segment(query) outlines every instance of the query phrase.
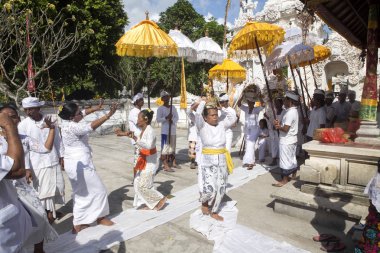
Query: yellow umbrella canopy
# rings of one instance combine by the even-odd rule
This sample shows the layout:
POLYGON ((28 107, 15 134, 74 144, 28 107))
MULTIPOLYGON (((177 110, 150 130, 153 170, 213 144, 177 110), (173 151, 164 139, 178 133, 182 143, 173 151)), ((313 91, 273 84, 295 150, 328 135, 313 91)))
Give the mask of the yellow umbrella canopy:
MULTIPOLYGON (((331 51, 328 47, 320 45, 316 45, 313 47, 314 51, 314 58, 311 62, 311 64, 314 64, 322 61, 326 59, 331 56, 331 51)), ((301 68, 310 64, 309 61, 306 61, 299 64, 298 64, 301 68)))
POLYGON ((224 59, 222 65, 218 64, 209 70, 209 77, 211 78, 215 78, 219 80, 226 79, 230 79, 236 82, 240 82, 245 80, 246 78, 246 69, 242 67, 242 66, 235 62, 230 59, 224 59))
POLYGON ((267 23, 257 22, 247 22, 243 28, 235 35, 230 45, 229 52, 232 53, 237 50, 242 51, 247 50, 256 49, 255 37, 257 40, 259 47, 264 47, 267 54, 270 54, 275 46, 280 44, 284 40, 285 30, 279 26, 267 23))
POLYGON ((150 20, 144 20, 138 24, 133 27, 122 36, 116 44, 116 53, 120 56, 152 57, 164 57, 177 56, 177 46, 173 39, 160 29, 158 25, 154 22, 150 20))

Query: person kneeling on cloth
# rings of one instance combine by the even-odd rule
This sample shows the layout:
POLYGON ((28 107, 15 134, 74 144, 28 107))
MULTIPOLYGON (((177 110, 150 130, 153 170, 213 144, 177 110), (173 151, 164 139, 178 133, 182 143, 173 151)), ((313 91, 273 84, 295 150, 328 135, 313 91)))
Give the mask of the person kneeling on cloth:
POLYGON ((277 187, 281 187, 290 181, 290 174, 295 174, 298 167, 296 157, 297 142, 298 124, 299 119, 298 115, 297 104, 298 106, 299 97, 296 93, 291 91, 287 91, 285 95, 284 106, 285 104, 285 113, 280 121, 276 119, 273 123, 276 129, 278 129, 280 134, 279 149, 279 157, 280 159, 279 166, 281 169, 281 174, 282 180, 272 185, 277 187))
POLYGON ((219 215, 221 201, 226 191, 227 179, 229 173, 232 173, 233 165, 230 154, 225 146, 226 142, 226 129, 228 129, 236 122, 236 116, 232 114, 227 114, 225 118, 221 121, 219 121, 218 114, 218 109, 216 103, 206 103, 206 101, 200 101, 193 105, 194 109, 197 105, 198 107, 195 114, 195 120, 202 144, 202 152, 200 162, 198 165, 198 182, 200 193, 200 200, 202 204, 201 210, 204 215, 209 215, 216 220, 223 221, 223 217, 219 215))

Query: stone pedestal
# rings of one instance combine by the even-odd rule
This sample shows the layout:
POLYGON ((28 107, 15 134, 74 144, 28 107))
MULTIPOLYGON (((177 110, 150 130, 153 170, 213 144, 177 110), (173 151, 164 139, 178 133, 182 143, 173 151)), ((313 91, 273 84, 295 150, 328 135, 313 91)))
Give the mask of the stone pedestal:
POLYGON ((380 129, 377 123, 378 122, 366 121, 362 121, 360 127, 357 132, 358 137, 355 140, 356 143, 363 143, 367 144, 378 145, 380 146, 380 129))
POLYGON ((375 174, 377 170, 377 162, 380 157, 380 147, 374 145, 354 143, 344 144, 324 144, 317 141, 312 141, 304 144, 302 148, 307 151, 310 157, 300 168, 300 187, 285 186, 280 189, 271 195, 275 200, 275 211, 305 219, 309 219, 312 222, 321 222, 327 226, 333 223, 322 221, 329 217, 332 219, 340 219, 341 224, 346 228, 356 221, 365 218, 369 202, 368 197, 363 192, 365 187, 369 181, 375 174))

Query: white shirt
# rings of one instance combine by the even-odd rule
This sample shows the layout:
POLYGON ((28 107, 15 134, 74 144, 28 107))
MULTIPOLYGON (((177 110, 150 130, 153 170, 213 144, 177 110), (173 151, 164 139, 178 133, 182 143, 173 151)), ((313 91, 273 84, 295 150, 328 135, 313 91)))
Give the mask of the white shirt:
POLYGON ((320 107, 317 110, 315 106, 312 111, 311 109, 310 116, 310 122, 307 130, 307 134, 306 135, 310 137, 313 137, 314 133, 314 130, 320 128, 320 125, 326 125, 326 112, 324 107, 320 107))
POLYGON ((219 149, 220 148, 225 148, 226 140, 226 129, 230 128, 235 122, 236 118, 232 114, 228 114, 224 120, 218 122, 217 126, 213 126, 204 121, 203 115, 202 115, 205 104, 205 102, 201 101, 198 107, 195 115, 196 125, 198 129, 200 137, 202 143, 202 147, 219 149))
MULTIPOLYGON (((161 123, 161 134, 169 135, 169 122, 166 118, 169 114, 170 112, 170 106, 169 108, 165 106, 159 106, 157 110, 157 114, 156 119, 158 123, 161 123)), ((178 121, 179 117, 176 109, 175 106, 172 106, 172 112, 173 118, 172 116, 171 132, 170 134, 172 135, 176 135, 176 124, 178 121)))
POLYGON ((192 141, 196 142, 198 138, 198 132, 197 128, 195 124, 195 112, 193 111, 189 108, 190 109, 187 109, 186 113, 188 117, 188 141, 192 141))
POLYGON ((0 252, 5 252, 10 253, 22 251, 23 244, 28 238, 32 231, 32 227, 31 218, 18 199, 17 193, 11 179, 4 179, 11 169, 14 163, 13 159, 5 155, 0 155, 0 252))
MULTIPOLYGON (((237 119, 236 112, 232 107, 228 106, 227 108, 223 107, 221 109, 221 114, 219 118, 219 121, 223 121, 227 116, 227 115, 231 115, 230 116, 235 118, 235 123, 237 119)), ((225 131, 228 132, 232 132, 232 127, 234 125, 231 125, 231 127, 230 127, 225 131)))
MULTIPOLYGON (((133 134, 137 136, 139 135, 141 131, 137 125, 138 116, 141 111, 141 110, 136 107, 134 107, 129 113, 128 117, 129 129, 131 131, 135 133, 133 134)), ((131 140, 132 145, 136 144, 135 143, 134 139, 132 137, 131 140)))
POLYGON ((249 107, 246 105, 241 105, 240 108, 245 114, 245 130, 253 129, 258 127, 259 126, 258 121, 260 111, 264 109, 263 107, 254 107, 251 112, 250 114, 249 111, 249 107))
POLYGON ((348 102, 341 103, 338 101, 337 101, 332 104, 333 108, 334 107, 337 117, 336 121, 337 123, 341 123, 347 121, 348 119, 351 108, 351 104, 348 102))
POLYGON ((83 121, 77 122, 76 122, 69 120, 63 120, 61 126, 62 140, 65 147, 65 149, 80 149, 85 151, 86 152, 91 153, 91 148, 88 142, 89 138, 89 133, 93 131, 92 127, 91 126, 91 122, 89 123, 83 121))
POLYGON ((280 124, 282 128, 285 124, 286 125, 290 126, 289 130, 290 131, 286 132, 280 130, 280 144, 292 144, 297 143, 298 124, 299 120, 298 111, 297 107, 291 107, 287 109, 286 109, 280 124))
MULTIPOLYGON (((59 164, 59 158, 64 156, 64 149, 61 138, 59 134, 59 129, 56 127, 55 131, 54 144, 51 152, 47 153, 39 153, 32 151, 30 153, 30 159, 32 166, 34 170, 50 167, 59 164)), ((19 123, 18 128, 20 135, 26 135, 36 140, 40 143, 45 143, 46 140, 49 133, 49 128, 42 128, 44 122, 44 118, 40 121, 34 121, 29 116, 19 123)))

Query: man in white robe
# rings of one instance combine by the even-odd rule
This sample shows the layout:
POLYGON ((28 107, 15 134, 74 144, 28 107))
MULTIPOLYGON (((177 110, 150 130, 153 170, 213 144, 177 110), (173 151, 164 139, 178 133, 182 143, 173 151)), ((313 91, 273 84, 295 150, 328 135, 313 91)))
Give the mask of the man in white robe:
MULTIPOLYGON (((55 129, 54 145, 50 153, 38 153, 31 151, 30 154, 30 159, 34 175, 33 180, 33 185, 37 192, 45 210, 47 211, 48 218, 51 223, 57 218, 55 204, 64 204, 64 181, 62 171, 64 150, 58 128, 55 129)), ((44 121, 44 115, 39 111, 44 102, 40 102, 36 97, 27 97, 22 100, 22 105, 28 117, 21 121, 19 125, 18 124, 19 133, 29 136, 44 143, 49 133, 49 129, 43 127, 44 121)))
POLYGON ((348 126, 349 116, 351 108, 351 104, 350 103, 346 101, 347 94, 345 90, 341 90, 338 97, 338 101, 334 102, 333 104, 336 114, 337 117, 335 122, 334 127, 340 127, 344 130, 346 131, 348 126))
POLYGON ((7 153, 6 155, 0 155, 0 252, 12 253, 27 252, 24 248, 25 244, 32 232, 32 220, 29 214, 18 199, 16 190, 12 183, 13 179, 21 178, 25 176, 23 148, 17 132, 17 128, 7 114, 0 113, 0 126, 6 130, 6 137, 9 142, 7 153))
POLYGON ((176 147, 176 125, 179 119, 177 111, 174 105, 170 105, 170 95, 167 91, 162 91, 160 95, 162 100, 165 103, 157 109, 156 121, 161 124, 161 158, 163 165, 163 170, 169 172, 174 172, 173 168, 180 168, 176 163, 175 155, 176 147), (170 168, 169 164, 170 160, 172 162, 172 166, 170 168))
POLYGON ((306 136, 307 141, 311 141, 313 139, 314 133, 315 130, 321 128, 325 128, 326 124, 326 110, 324 106, 325 96, 325 95, 324 91, 319 89, 315 89, 313 96, 313 102, 314 106, 310 112, 310 116, 308 122, 308 126, 306 136))
POLYGON ((290 181, 290 174, 294 173, 298 168, 296 156, 298 125, 299 118, 298 114, 297 105, 299 100, 299 96, 295 92, 287 91, 285 97, 284 105, 286 109, 281 121, 275 120, 273 124, 280 132, 279 153, 280 162, 279 163, 279 167, 281 168, 281 172, 282 180, 272 185, 277 187, 281 187, 290 181))

